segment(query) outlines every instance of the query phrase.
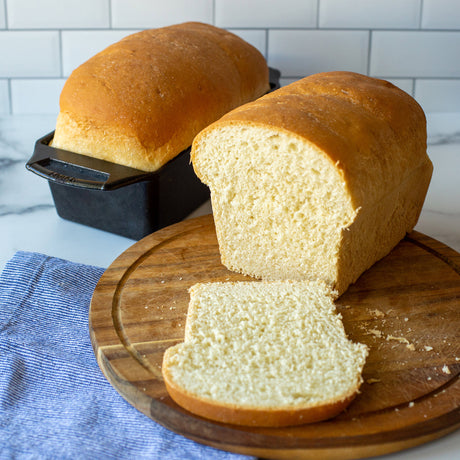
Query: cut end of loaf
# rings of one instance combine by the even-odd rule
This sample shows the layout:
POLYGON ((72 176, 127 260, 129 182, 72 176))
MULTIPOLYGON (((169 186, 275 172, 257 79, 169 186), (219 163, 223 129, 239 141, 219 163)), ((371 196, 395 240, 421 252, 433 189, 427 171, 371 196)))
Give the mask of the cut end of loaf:
POLYGON ((315 145, 291 133, 271 127, 247 123, 231 123, 216 127, 203 133, 194 146, 193 164, 198 176, 210 187, 213 211, 222 262, 230 270, 265 280, 310 280, 321 279, 334 288, 338 277, 336 261, 339 255, 343 231, 352 224, 357 212, 353 205, 343 177, 327 155, 315 145))
POLYGON ((184 342, 167 350, 163 362, 163 374, 168 392, 177 403, 195 414, 225 423, 259 426, 288 426, 322 420, 335 416, 349 404, 356 394, 362 381, 361 374, 367 354, 367 347, 361 344, 352 343, 346 336, 340 316, 335 312, 333 300, 335 294, 324 283, 279 281, 275 282, 252 282, 198 284, 192 287, 184 342))

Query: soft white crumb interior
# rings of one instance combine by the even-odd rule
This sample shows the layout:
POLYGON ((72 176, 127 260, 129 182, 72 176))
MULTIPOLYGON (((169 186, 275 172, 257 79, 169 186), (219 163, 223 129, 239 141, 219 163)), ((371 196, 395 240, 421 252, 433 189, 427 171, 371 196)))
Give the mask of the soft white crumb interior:
POLYGON ((350 395, 358 387, 361 380, 361 373, 367 353, 367 347, 361 344, 352 343, 346 336, 340 316, 335 311, 335 306, 327 288, 322 283, 256 282, 199 284, 192 288, 185 342, 175 347, 175 353, 170 356, 169 368, 174 381, 193 394, 216 401, 238 405, 262 407, 312 405, 350 395))

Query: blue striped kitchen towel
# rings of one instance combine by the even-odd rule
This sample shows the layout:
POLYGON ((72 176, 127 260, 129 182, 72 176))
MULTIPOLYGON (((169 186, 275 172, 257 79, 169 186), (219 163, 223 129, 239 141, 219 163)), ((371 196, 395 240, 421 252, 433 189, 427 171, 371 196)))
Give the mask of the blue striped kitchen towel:
POLYGON ((96 267, 78 264, 36 253, 18 252, 6 265, 0 277, 0 459, 182 459, 245 459, 250 458, 203 446, 167 430, 138 411, 124 400, 111 386, 100 371, 93 353, 88 333, 88 311, 93 290, 104 270, 96 267))

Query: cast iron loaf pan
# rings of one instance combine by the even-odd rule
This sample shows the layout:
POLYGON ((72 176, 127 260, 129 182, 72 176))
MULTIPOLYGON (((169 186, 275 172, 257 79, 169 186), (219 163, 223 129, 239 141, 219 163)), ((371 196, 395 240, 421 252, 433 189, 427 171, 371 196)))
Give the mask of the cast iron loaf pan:
MULTIPOLYGON (((49 146, 54 135, 54 131, 36 141, 34 153, 26 165, 27 169, 48 180, 57 213, 61 218, 137 240, 159 229, 180 221, 209 199, 209 190, 196 176, 190 161, 190 148, 186 149, 155 172, 147 172, 49 146)), ((280 71, 270 68, 270 83, 271 91, 279 88, 280 71)))

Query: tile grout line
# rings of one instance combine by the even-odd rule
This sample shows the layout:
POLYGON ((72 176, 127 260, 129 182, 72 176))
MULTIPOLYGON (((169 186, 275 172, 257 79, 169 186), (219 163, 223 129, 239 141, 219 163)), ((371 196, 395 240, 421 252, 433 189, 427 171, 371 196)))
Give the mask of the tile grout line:
POLYGON ((112 11, 112 0, 107 0, 108 2, 109 25, 108 29, 111 30, 113 30, 113 26, 112 11))
POLYGON ((5 30, 9 30, 8 17, 7 0, 4 0, 4 8, 5 24, 5 30))
MULTIPOLYGON (((419 31, 425 31, 422 27, 422 21, 424 6, 424 0, 420 0, 419 16, 418 21, 418 27, 419 31)), ((411 87, 412 95, 415 99, 416 83, 417 76, 412 77, 412 83, 411 87)))
POLYGON ((423 29, 422 28, 422 21, 424 6, 424 0, 421 0, 420 4, 419 15, 419 30, 425 30, 423 29))
POLYGON ((316 15, 316 28, 319 29, 320 29, 320 0, 317 0, 316 6, 317 4, 316 15))
POLYGON ((269 28, 266 28, 265 31, 265 57, 268 64, 269 52, 269 28))
MULTIPOLYGON (((251 26, 220 26, 225 29, 246 30, 262 30, 266 29, 276 31, 294 31, 299 32, 306 31, 310 31, 351 32, 367 31, 380 32, 392 32, 396 33, 400 32, 411 33, 427 33, 456 34, 460 33, 460 28, 427 28, 419 29, 416 27, 401 27, 397 28, 385 27, 387 28, 379 27, 374 28, 364 27, 348 27, 344 26, 338 27, 301 27, 275 26, 271 27, 251 26)), ((130 27, 126 26, 113 28, 114 27, 93 27, 89 28, 81 27, 66 27, 59 30, 66 31, 79 31, 83 32, 98 31, 116 31, 143 30, 143 27, 130 27)), ((7 30, 11 32, 37 32, 56 31, 56 28, 42 27, 29 28, 21 27, 7 30)), ((5 31, 8 29, 2 29, 5 31)))
POLYGON ((372 45, 373 33, 372 29, 369 29, 368 34, 368 44, 367 63, 367 75, 370 76, 371 64, 371 60, 372 54, 371 56, 372 50, 372 45))
POLYGON ((63 52, 62 33, 62 29, 60 29, 58 30, 59 42, 59 48, 60 68, 60 78, 63 78, 64 74, 63 57, 63 52))
MULTIPOLYGON (((7 83, 7 89, 8 95, 7 93, 9 107, 8 108, 7 112, 9 115, 13 115, 13 111, 12 90, 12 86, 11 81, 12 79, 13 78, 9 77, 6 79, 7 83)), ((4 0, 3 5, 4 14, 5 20, 5 31, 9 30, 8 17, 7 0, 4 0)))

